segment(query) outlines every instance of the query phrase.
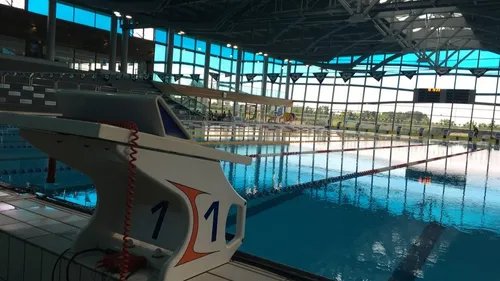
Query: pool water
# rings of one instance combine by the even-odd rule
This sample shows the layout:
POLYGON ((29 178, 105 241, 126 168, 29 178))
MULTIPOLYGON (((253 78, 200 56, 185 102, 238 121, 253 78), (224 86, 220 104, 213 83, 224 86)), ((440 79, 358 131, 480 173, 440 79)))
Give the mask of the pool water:
MULTIPOLYGON (((469 280, 480 277, 493 279, 498 270, 493 265, 494 253, 500 250, 500 195, 499 191, 500 171, 489 167, 497 167, 500 152, 484 150, 466 155, 412 167, 409 178, 404 169, 359 178, 328 185, 317 189, 307 189, 299 196, 247 219, 247 235, 242 250, 331 278, 342 280, 388 280, 392 276, 414 276, 427 280, 469 280), (415 254, 413 265, 419 260, 426 259, 421 268, 406 269, 407 273, 395 274, 396 270, 411 252, 412 245, 423 236, 422 244, 433 244, 429 255, 415 254), (415 174, 425 174, 426 170, 439 175, 439 181, 425 184, 415 179, 415 174), (435 221, 443 228, 434 229, 435 221), (427 227, 431 229, 430 234, 425 235, 427 227), (465 175, 467 181, 458 180, 465 175)), ((361 166, 366 159, 360 157, 356 165, 361 166)), ((443 147, 433 147, 437 155, 443 147)), ((462 148, 456 147, 454 152, 459 152, 462 148)), ((406 278, 393 280, 412 280, 406 278)), ((375 156, 380 150, 375 150, 375 156)))
MULTIPOLYGON (((246 238, 241 250, 268 259, 337 280, 433 280, 468 280, 481 278, 495 280, 500 270, 493 264, 500 247, 500 152, 491 148, 470 150, 466 143, 397 139, 376 139, 372 136, 345 136, 333 134, 329 137, 311 138, 322 142, 309 142, 310 136, 300 137, 301 142, 272 145, 241 145, 226 144, 213 147, 221 150, 244 155, 259 154, 250 166, 228 163, 220 164, 236 191, 248 199, 246 238), (435 158, 440 156, 451 156, 444 159, 392 170, 325 183, 319 181, 416 161, 435 158), (306 152, 319 150, 335 150, 330 153, 279 155, 284 152, 306 152), (319 182, 311 187, 299 189, 288 188, 310 182, 319 182), (466 151, 470 153, 455 156, 466 151)), ((61 163, 57 164, 56 184, 45 184, 47 156, 23 141, 14 129, 0 135, 0 180, 19 186, 31 186, 48 195, 84 206, 94 207, 97 199, 91 181, 84 175, 61 163)), ((229 222, 227 232, 234 232, 234 226, 229 222)))

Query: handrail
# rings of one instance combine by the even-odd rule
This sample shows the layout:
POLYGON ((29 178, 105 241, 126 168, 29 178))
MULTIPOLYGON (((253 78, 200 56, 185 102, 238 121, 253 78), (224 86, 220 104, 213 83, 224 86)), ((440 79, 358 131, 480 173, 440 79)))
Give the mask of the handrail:
MULTIPOLYGON (((207 106, 195 99, 179 91, 172 86, 172 84, 167 81, 163 81, 161 82, 157 82, 168 86, 170 90, 161 92, 165 95, 171 100, 175 102, 189 110, 193 113, 200 115, 204 120, 208 111, 207 106)), ((161 91, 154 83, 153 84, 156 88, 161 91)))

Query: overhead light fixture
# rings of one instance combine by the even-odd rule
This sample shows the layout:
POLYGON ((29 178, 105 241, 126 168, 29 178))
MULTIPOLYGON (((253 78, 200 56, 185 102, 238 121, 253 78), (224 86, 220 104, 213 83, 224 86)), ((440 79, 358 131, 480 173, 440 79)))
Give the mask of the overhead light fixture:
POLYGON ((286 59, 285 58, 284 62, 288 62, 290 60, 286 59))
POLYGON ((178 32, 179 35, 184 35, 185 33, 185 32, 181 30, 181 31, 178 32))
POLYGON ((230 55, 231 59, 233 56, 234 55, 230 55))
POLYGON ((234 49, 238 49, 238 46, 236 45, 233 46, 234 49))
POLYGON ((257 55, 262 55, 263 53, 262 52, 258 52, 257 55))
POLYGON ((128 19, 132 19, 132 16, 128 15, 124 16, 128 19))
POLYGON ((201 51, 201 47, 197 47, 199 48, 197 49, 201 51))
POLYGON ((233 46, 229 43, 225 46, 229 47, 233 46))
POLYGON ((267 57, 269 55, 266 53, 264 53, 264 56, 267 57))
POLYGON ((121 17, 121 13, 117 11, 114 11, 114 15, 117 17, 121 17))

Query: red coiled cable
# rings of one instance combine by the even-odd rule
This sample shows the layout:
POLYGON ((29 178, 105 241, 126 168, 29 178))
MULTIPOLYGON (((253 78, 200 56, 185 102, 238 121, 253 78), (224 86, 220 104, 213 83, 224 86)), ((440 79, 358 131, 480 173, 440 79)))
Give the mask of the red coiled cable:
POLYGON ((121 252, 122 258, 121 256, 122 261, 120 271, 120 281, 125 281, 129 272, 130 253, 128 251, 128 243, 132 225, 132 212, 134 196, 136 168, 135 162, 137 160, 138 146, 137 142, 139 138, 137 125, 132 122, 126 122, 122 123, 108 123, 108 124, 126 128, 130 130, 130 134, 129 141, 130 149, 128 165, 128 184, 126 201, 125 212, 123 236, 123 240, 121 252))
POLYGON ((120 270, 120 281, 126 281, 129 272, 130 260, 130 255, 127 243, 130 239, 129 237, 132 225, 132 212, 134 197, 136 167, 135 163, 137 159, 136 155, 138 154, 138 145, 139 133, 137 125, 133 122, 129 121, 123 122, 105 121, 83 120, 81 121, 87 121, 100 123, 125 128, 130 130, 129 143, 130 149, 128 165, 128 183, 126 199, 125 211, 124 226, 122 242, 120 270))

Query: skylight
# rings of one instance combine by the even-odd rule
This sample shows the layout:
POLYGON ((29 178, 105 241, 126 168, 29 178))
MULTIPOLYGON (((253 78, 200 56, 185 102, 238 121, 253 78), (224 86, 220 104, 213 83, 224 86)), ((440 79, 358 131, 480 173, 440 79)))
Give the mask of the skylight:
POLYGON ((404 21, 410 16, 407 14, 402 14, 404 15, 400 15, 396 16, 396 19, 400 21, 404 21))

